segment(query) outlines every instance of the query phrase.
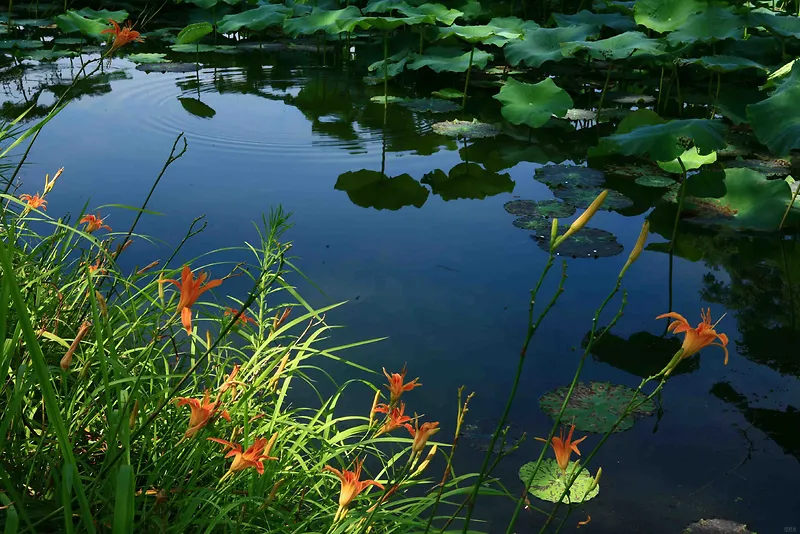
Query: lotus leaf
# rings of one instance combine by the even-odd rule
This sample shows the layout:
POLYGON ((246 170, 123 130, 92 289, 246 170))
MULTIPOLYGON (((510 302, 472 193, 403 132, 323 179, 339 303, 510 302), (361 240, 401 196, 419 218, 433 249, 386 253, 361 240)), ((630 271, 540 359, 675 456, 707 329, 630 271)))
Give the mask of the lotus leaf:
POLYGON ((698 58, 680 60, 682 64, 695 65, 699 65, 705 69, 720 73, 732 72, 745 69, 755 69, 765 71, 769 71, 768 67, 748 59, 739 57, 722 55, 717 55, 713 56, 705 56, 698 58))
POLYGON ((373 72, 376 78, 382 81, 385 75, 388 78, 393 78, 402 72, 409 58, 408 50, 403 52, 390 56, 385 60, 381 60, 374 63, 368 67, 368 71, 373 72), (384 64, 388 65, 388 69, 386 73, 384 73, 384 64))
POLYGON ((353 30, 361 16, 360 10, 354 6, 350 6, 339 10, 327 10, 316 8, 310 14, 305 16, 287 19, 284 24, 284 32, 290 37, 296 37, 299 35, 310 35, 319 31, 323 31, 327 34, 334 35, 345 32, 349 32, 353 30))
POLYGON ((201 53, 212 52, 232 54, 238 53, 240 51, 237 47, 229 45, 217 45, 199 44, 196 43, 192 44, 176 44, 169 47, 172 51, 179 53, 201 53))
MULTIPOLYGON (((218 0, 188 0, 197 6, 202 9, 210 9, 218 4, 218 0)), ((238 4, 241 0, 222 0, 226 3, 230 5, 234 5, 238 4)))
POLYGON ((401 26, 409 25, 410 26, 421 24, 426 22, 427 18, 421 15, 411 17, 392 17, 372 16, 359 18, 356 22, 356 26, 362 29, 368 29, 373 28, 385 32, 391 31, 401 26))
POLYGON ((717 53, 731 56, 747 58, 762 64, 771 65, 777 64, 783 62, 782 41, 778 38, 773 36, 763 37, 749 35, 746 40, 742 39, 724 41, 718 44, 716 48, 717 53))
POLYGON ((555 200, 536 201, 530 200, 513 200, 505 203, 504 208, 508 213, 525 218, 529 217, 541 220, 548 221, 553 218, 566 218, 574 215, 576 208, 571 205, 555 200))
POLYGON ((73 10, 69 10, 65 14, 59 15, 55 17, 56 23, 60 30, 66 33, 70 33, 79 32, 88 36, 99 37, 102 31, 111 28, 106 19, 89 18, 84 16, 73 10))
POLYGON ((563 27, 583 25, 587 25, 597 27, 605 26, 621 32, 632 30, 636 27, 636 23, 630 17, 620 13, 611 13, 603 14, 593 13, 587 10, 583 10, 573 15, 566 15, 559 13, 554 13, 554 18, 559 27, 563 27))
POLYGON ((85 18, 107 21, 111 19, 119 23, 124 21, 128 18, 129 14, 127 11, 123 10, 111 11, 103 9, 101 10, 96 10, 86 7, 74 12, 85 18))
POLYGON ((440 122, 433 124, 432 128, 435 133, 452 137, 459 137, 476 139, 480 138, 493 137, 499 134, 497 128, 489 124, 479 122, 475 119, 472 121, 463 121, 455 119, 456 120, 440 122))
POLYGON ((747 529, 746 525, 733 522, 733 521, 721 519, 701 519, 701 520, 686 527, 682 534, 757 534, 747 529))
POLYGON ((566 42, 561 45, 563 55, 573 55, 579 51, 586 51, 592 59, 616 60, 644 56, 657 56, 665 53, 666 44, 658 39, 649 39, 643 33, 630 31, 609 38, 596 41, 574 42, 566 42))
POLYGON ((500 17, 491 19, 488 25, 492 27, 504 30, 518 34, 515 38, 511 39, 501 34, 496 34, 483 41, 484 44, 502 47, 511 42, 520 40, 525 32, 537 29, 541 27, 535 22, 530 20, 523 20, 517 17, 500 17))
MULTIPOLYGON (((785 180, 769 180, 763 175, 750 169, 725 169, 725 195, 719 198, 705 198, 687 197, 685 201, 685 209, 694 215, 688 221, 709 226, 719 226, 742 230, 767 231, 776 231, 792 199, 792 190, 785 180)), ((792 207, 785 222, 787 226, 800 222, 800 207, 792 207)))
POLYGON ((445 88, 431 93, 432 96, 447 99, 463 99, 464 93, 457 89, 449 88, 445 88))
POLYGON ((725 168, 746 168, 751 169, 764 175, 769 178, 785 177, 789 175, 791 171, 791 163, 786 160, 756 160, 752 159, 748 160, 740 160, 725 162, 725 168))
POLYGON ((704 165, 716 162, 717 158, 716 151, 702 156, 698 151, 696 147, 692 147, 679 156, 680 162, 676 159, 667 162, 661 161, 657 162, 658 166, 662 169, 670 173, 677 174, 682 174, 683 172, 698 169, 704 165), (683 167, 680 166, 682 162, 683 167))
POLYGON ((25 27, 45 27, 51 25, 54 21, 50 19, 14 19, 13 22, 14 25, 25 27))
POLYGON ((53 42, 54 44, 65 45, 77 45, 82 44, 85 42, 83 38, 77 37, 60 37, 54 39, 53 42))
POLYGON ((445 201, 457 199, 481 199, 501 193, 512 193, 515 185, 508 174, 500 174, 487 171, 479 165, 472 163, 460 163, 451 169, 447 175, 441 169, 425 174, 421 182, 430 186, 434 194, 438 194, 445 201))
POLYGON ((603 11, 616 12, 628 15, 633 17, 633 11, 636 1, 637 0, 593 0, 592 7, 597 11, 603 11))
POLYGON ((749 15, 749 22, 751 26, 760 26, 765 28, 774 34, 784 37, 789 37, 800 38, 800 17, 792 15, 787 16, 768 13, 760 11, 758 12, 751 12, 749 15))
POLYGON ((774 153, 779 156, 787 154, 792 150, 800 147, 800 106, 797 105, 800 100, 800 63, 795 63, 789 76, 768 98, 758 103, 747 106, 747 114, 752 128, 758 140, 767 146, 774 153))
POLYGON ((462 26, 454 24, 440 29, 439 30, 439 38, 441 39, 453 36, 473 44, 485 42, 492 38, 501 38, 506 41, 494 41, 499 46, 510 40, 517 39, 522 36, 522 30, 514 30, 490 25, 462 26))
POLYGON ((0 43, 0 49, 9 49, 16 48, 22 50, 29 50, 34 49, 41 48, 45 45, 42 41, 30 40, 2 40, 0 43))
POLYGON ((414 111, 421 112, 442 113, 455 111, 461 108, 460 106, 447 100, 432 98, 426 99, 404 99, 398 102, 401 106, 405 107, 414 111))
POLYGON ((449 26, 458 18, 464 14, 460 11, 455 9, 449 9, 441 4, 431 4, 425 3, 418 6, 412 6, 401 0, 379 0, 371 2, 364 8, 363 12, 367 14, 378 13, 388 13, 396 11, 408 17, 424 17, 423 22, 429 24, 435 24, 437 21, 449 26))
MULTIPOLYGON (((570 256, 574 259, 581 258, 596 258, 613 256, 622 253, 624 248, 612 233, 597 228, 585 227, 560 244, 556 252, 560 256, 570 256)), ((536 233, 531 236, 543 250, 550 251, 550 243, 551 223, 541 229, 531 228, 536 233)), ((558 227, 558 235, 563 235, 569 227, 563 225, 558 227)))
POLYGON ((160 53, 138 53, 136 54, 131 54, 126 57, 128 60, 138 64, 163 63, 169 62, 169 60, 165 59, 166 54, 160 53))
POLYGON ((339 176, 334 188, 340 191, 345 191, 352 202, 357 205, 365 208, 386 209, 395 211, 407 206, 422 207, 428 198, 429 191, 408 174, 403 174, 396 177, 388 177, 378 171, 363 169, 364 170, 346 172, 339 176))
POLYGON ((512 124, 525 124, 533 128, 539 127, 545 124, 553 114, 562 118, 573 105, 572 99, 567 92, 557 86, 551 78, 546 78, 537 84, 529 84, 509 78, 498 94, 493 97, 503 103, 501 114, 512 124))
MULTIPOLYGON (((586 209, 596 198, 601 193, 602 189, 598 188, 564 188, 554 190, 554 196, 581 209, 586 209)), ((629 208, 633 206, 633 201, 624 195, 614 190, 609 190, 601 208, 605 210, 621 210, 629 208)))
POLYGON ((178 99, 184 109, 191 114, 201 118, 208 119, 212 118, 217 112, 212 108, 198 99, 189 97, 182 97, 178 99))
POLYGON ((246 28, 252 31, 260 31, 268 27, 278 25, 283 25, 286 19, 291 13, 292 10, 280 4, 266 4, 253 9, 248 10, 234 15, 227 15, 220 20, 217 28, 218 32, 224 34, 238 31, 242 28, 246 28))
POLYGON ((548 165, 536 169, 534 178, 554 189, 569 188, 594 188, 603 185, 605 181, 604 175, 601 171, 582 166, 566 165, 548 165))
POLYGON ((704 8, 704 4, 698 0, 637 0, 634 9, 634 18, 636 23, 661 33, 674 31, 682 26, 691 15, 700 11, 704 8))
MULTIPOLYGON (((634 390, 625 386, 599 382, 577 383, 568 402, 562 419, 574 423, 577 429, 584 432, 604 433, 612 429, 615 423, 625 412, 635 394, 634 390)), ((561 410, 561 406, 570 386, 564 386, 546 394, 540 398, 540 408, 551 417, 555 417, 561 410)), ((612 431, 620 432, 630 429, 634 423, 634 416, 650 416, 655 410, 655 404, 651 401, 645 401, 619 423, 612 431)), ((637 402, 644 400, 643 396, 639 396, 637 402)))
POLYGON ((213 31, 213 26, 207 22, 201 22, 188 25, 180 31, 176 38, 176 45, 184 45, 194 43, 213 31))
POLYGON ((714 150, 724 148, 726 144, 724 139, 725 127, 721 122, 701 119, 687 119, 683 120, 673 120, 665 123, 640 126, 626 133, 618 133, 603 139, 603 144, 606 149, 625 155, 647 156, 658 161, 670 161, 682 155, 687 148, 683 139, 692 140, 700 154, 707 154, 714 150))
POLYGON ((585 40, 589 36, 597 34, 598 30, 595 26, 585 25, 557 28, 542 28, 526 31, 522 39, 510 42, 504 48, 504 53, 508 64, 514 66, 524 63, 527 67, 537 68, 547 61, 559 62, 566 57, 562 50, 561 43, 569 41, 574 42, 585 40))
POLYGON ((401 102, 405 100, 404 98, 390 95, 378 95, 370 98, 370 102, 381 104, 389 103, 389 104, 401 102))
MULTIPOLYGON (((416 54, 413 55, 413 60, 407 64, 407 68, 411 70, 417 70, 426 66, 436 72, 466 72, 470 67, 470 52, 464 52, 460 49, 449 47, 430 47, 424 55, 416 54)), ((489 60, 493 58, 492 54, 475 49, 472 59, 472 67, 481 69, 485 68, 489 60)))
POLYGON ((24 57, 30 59, 39 61, 52 60, 64 57, 73 57, 78 55, 77 51, 67 50, 33 50, 24 52, 24 57))
POLYGON ((666 188, 672 186, 677 182, 669 178, 661 176, 649 175, 641 176, 635 179, 635 183, 642 186, 646 187, 661 188, 666 188))
POLYGON ((534 217, 527 216, 523 217, 519 217, 512 222, 513 226, 527 231, 531 231, 538 235, 543 235, 551 230, 552 222, 540 217, 534 217))
POLYGON ((575 475, 575 471, 579 469, 577 477, 571 486, 563 502, 570 503, 580 503, 590 500, 599 494, 599 484, 589 491, 593 484, 594 478, 587 469, 580 467, 579 462, 569 462, 567 469, 567 480, 563 475, 556 461, 550 458, 542 461, 534 476, 536 462, 530 462, 522 466, 519 471, 519 476, 524 485, 530 483, 529 492, 537 498, 551 502, 559 502, 566 489, 566 483, 575 475))

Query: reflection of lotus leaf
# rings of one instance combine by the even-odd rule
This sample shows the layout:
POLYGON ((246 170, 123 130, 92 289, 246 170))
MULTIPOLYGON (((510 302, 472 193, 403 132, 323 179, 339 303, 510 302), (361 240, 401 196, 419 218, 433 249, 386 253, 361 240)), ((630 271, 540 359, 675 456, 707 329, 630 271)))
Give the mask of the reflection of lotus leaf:
POLYGON ((649 175, 647 176, 641 176, 635 179, 635 183, 642 186, 646 187, 661 188, 666 188, 671 186, 675 184, 675 181, 669 178, 661 176, 649 175))
POLYGON ((791 163, 785 159, 763 160, 744 160, 730 161, 725 163, 725 168, 747 168, 753 170, 762 174, 769 178, 784 177, 788 176, 791 171, 791 163))
POLYGON ((747 115, 753 130, 758 140, 766 145, 776 155, 785 155, 792 149, 800 148, 800 109, 797 105, 800 100, 800 63, 796 61, 789 76, 770 97, 758 103, 747 106, 747 115))
POLYGON ((587 469, 580 467, 579 462, 570 462, 567 468, 567 480, 563 475, 556 461, 549 458, 542 461, 537 472, 531 482, 531 477, 534 472, 536 462, 530 462, 522 466, 519 471, 519 476, 525 485, 530 481, 529 492, 537 498, 551 502, 558 502, 566 488, 566 482, 575 475, 575 469, 580 470, 563 502, 570 503, 579 503, 590 500, 599 494, 599 484, 592 491, 588 491, 593 484, 594 478, 587 469))
POLYGON ((441 169, 425 174, 421 182, 430 186, 434 194, 439 194, 444 201, 462 198, 475 199, 480 199, 502 193, 512 193, 515 184, 508 174, 500 174, 491 172, 484 169, 479 165, 472 163, 461 163, 453 167, 447 175, 441 169))
MULTIPOLYGON (((584 432, 604 433, 610 430, 614 424, 626 410, 633 398, 634 390, 625 386, 599 382, 577 383, 567 404, 562 420, 574 424, 577 429, 584 432)), ((563 386, 542 396, 540 400, 540 408, 551 417, 555 417, 559 412, 570 386, 563 386)), ((630 429, 634 423, 634 416, 650 416, 656 409, 654 401, 645 401, 615 427, 613 432, 620 432, 630 429)), ((643 401, 645 396, 641 395, 636 398, 636 403, 643 401)))
POLYGON ((535 217, 546 220, 555 217, 560 218, 564 218, 572 216, 576 210, 574 206, 555 200, 536 201, 528 200, 514 200, 506 203, 504 207, 508 213, 522 217, 535 217))
POLYGON ((739 524, 729 520, 719 519, 710 519, 712 520, 701 519, 701 520, 686 527, 682 534, 755 534, 748 530, 745 524, 739 524))
POLYGON ((429 194, 428 190, 406 173, 395 177, 390 178, 377 171, 364 169, 363 170, 346 172, 339 176, 334 187, 336 190, 345 191, 352 202, 358 206, 379 209, 398 210, 405 206, 413 206, 420 208, 424 205, 429 194))
POLYGON ((463 121, 456 119, 456 120, 440 122, 433 124, 432 128, 435 133, 452 137, 459 137, 476 139, 480 138, 493 137, 500 133, 497 128, 489 124, 479 122, 475 119, 472 121, 463 121))
MULTIPOLYGON (((681 342, 678 337, 663 337, 645 331, 633 333, 626 339, 611 332, 607 332, 593 343, 591 352, 593 359, 639 377, 644 378, 655 375, 667 365, 675 354, 681 347, 681 342)), ((699 369, 699 357, 694 357, 681 362, 673 372, 672 376, 694 372, 699 369)), ((581 346, 585 348, 588 344, 590 333, 586 333, 581 346)), ((604 329, 598 328, 598 332, 604 329)))
POLYGON ((460 109, 460 106, 450 101, 436 98, 430 98, 426 99, 407 99, 399 102, 400 105, 409 109, 420 112, 442 113, 454 111, 460 109))
POLYGON ((179 73, 196 71, 199 67, 195 64, 189 63, 180 63, 168 62, 166 63, 155 63, 141 64, 137 65, 136 70, 147 72, 161 72, 159 73, 175 72, 179 73))
POLYGON ((511 168, 522 162, 529 162, 543 164, 555 161, 563 161, 567 157, 550 147, 545 148, 537 144, 533 144, 527 141, 519 141, 505 137, 486 138, 475 141, 467 147, 461 148, 459 152, 463 160, 482 164, 488 171, 497 172, 511 168))
MULTIPOLYGON (((581 209, 586 209, 596 198, 601 193, 602 189, 598 188, 568 188, 564 189, 556 189, 553 194, 558 198, 581 209)), ((621 210, 629 208, 634 205, 633 201, 626 196, 614 190, 609 190, 601 208, 605 210, 621 210)))
POLYGON ((228 45, 218 45, 198 44, 192 43, 190 44, 176 44, 169 47, 173 52, 182 53, 205 53, 212 52, 230 54, 234 54, 239 52, 242 50, 234 46, 228 45))
MULTIPOLYGON (((596 228, 584 227, 557 247, 557 254, 561 256, 570 256, 575 259, 580 258, 596 258, 613 256, 622 253, 625 248, 617 242, 616 238, 612 233, 596 228)), ((543 250, 550 251, 550 224, 546 224, 544 228, 531 236, 543 250)), ((563 235, 567 230, 568 226, 559 226, 557 235, 563 235)))
POLYGON ((605 181, 604 175, 601 171, 582 166, 562 165, 548 165, 536 169, 534 178, 550 187, 556 189, 564 188, 591 187, 596 187, 602 185, 605 181))
POLYGON ((573 105, 572 98, 550 78, 546 78, 539 83, 531 84, 517 81, 513 78, 508 78, 501 90, 492 97, 502 102, 501 115, 514 125, 524 124, 536 129, 543 125, 554 115, 562 118, 573 105))
POLYGON ((193 115, 202 118, 212 118, 217 112, 212 108, 198 99, 186 97, 180 97, 179 100, 184 109, 193 115))

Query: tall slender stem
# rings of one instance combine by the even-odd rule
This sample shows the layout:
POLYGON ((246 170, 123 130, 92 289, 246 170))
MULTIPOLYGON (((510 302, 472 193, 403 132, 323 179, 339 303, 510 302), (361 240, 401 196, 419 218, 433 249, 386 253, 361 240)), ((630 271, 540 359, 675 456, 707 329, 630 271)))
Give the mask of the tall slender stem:
POLYGON ((601 110, 603 105, 607 89, 610 82, 610 77, 613 64, 613 61, 609 63, 606 79, 604 85, 601 95, 600 101, 599 101, 597 109, 597 120, 599 124, 601 110))
POLYGON ((462 101, 462 110, 465 109, 470 78, 471 70, 475 48, 475 44, 473 42, 472 47, 470 52, 469 63, 467 71, 462 101))
POLYGON ((797 184, 798 186, 793 195, 785 211, 780 223, 778 227, 779 232, 782 228, 790 211, 794 205, 795 202, 798 196, 798 192, 800 192, 800 184, 797 184))
POLYGON ((674 249, 674 245, 676 240, 681 211, 683 206, 687 182, 686 169, 680 157, 676 158, 682 169, 682 180, 679 195, 677 211, 673 227, 669 248, 670 254, 674 249))
POLYGON ((388 31, 384 31, 384 60, 383 64, 384 80, 384 109, 383 126, 385 131, 387 119, 388 105, 388 31))

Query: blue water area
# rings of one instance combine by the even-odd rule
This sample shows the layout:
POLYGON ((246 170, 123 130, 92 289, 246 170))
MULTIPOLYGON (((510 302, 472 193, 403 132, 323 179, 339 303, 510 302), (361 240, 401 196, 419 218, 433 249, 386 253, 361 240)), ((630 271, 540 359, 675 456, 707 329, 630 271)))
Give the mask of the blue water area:
MULTIPOLYGON (((121 259, 127 269, 169 256, 196 217, 205 215, 205 230, 185 243, 176 262, 188 261, 207 252, 258 240, 255 223, 278 206, 291 213, 291 256, 307 278, 291 277, 301 293, 314 307, 348 301, 325 316, 329 324, 346 326, 332 333, 334 345, 381 337, 388 339, 342 353, 351 360, 375 370, 408 368, 409 378, 418 377, 424 386, 406 394, 407 410, 441 422, 440 441, 452 441, 458 388, 475 393, 456 455, 456 472, 478 469, 490 434, 508 398, 528 322, 530 294, 548 257, 529 232, 515 227, 503 204, 515 199, 547 200, 554 193, 533 174, 549 161, 513 161, 504 168, 486 146, 503 156, 524 144, 569 152, 573 136, 547 130, 472 145, 433 133, 433 122, 476 116, 499 123, 499 104, 477 90, 467 111, 437 115, 391 106, 384 127, 383 106, 369 101, 383 89, 366 85, 346 68, 323 66, 316 54, 253 53, 184 73, 143 73, 124 59, 114 59, 101 81, 89 87, 43 129, 20 175, 19 193, 41 191, 43 174, 66 167, 56 190, 49 196, 48 215, 63 216, 109 204, 141 205, 179 133, 185 133, 189 151, 168 168, 152 199, 136 231, 153 239, 138 238, 121 259), (476 161, 492 169, 502 190, 460 199, 429 185, 425 175, 476 161), (366 198, 336 188, 342 174, 382 170, 388 177, 410 176, 408 198, 398 192, 366 198)), ((658 398, 658 411, 637 421, 631 430, 612 435, 588 469, 603 467, 600 496, 573 511, 563 531, 570 532, 590 515, 592 532, 674 533, 700 518, 728 518, 764 534, 800 526, 800 508, 796 488, 800 473, 799 305, 800 247, 794 238, 728 237, 692 232, 680 235, 675 256, 651 248, 668 240, 655 232, 597 324, 605 326, 626 303, 602 353, 588 356, 581 380, 637 386, 654 361, 667 362, 677 344, 654 317, 673 309, 696 325, 702 308, 710 307, 718 330, 729 335, 730 362, 724 366, 722 349, 710 347, 683 363, 658 398)), ((564 260, 568 271, 564 290, 532 340, 509 421, 511 438, 527 437, 492 473, 513 495, 522 493, 518 467, 537 458, 552 420, 538 408, 541 395, 571 382, 597 307, 609 293, 638 235, 649 205, 634 215, 601 210, 590 225, 613 233, 625 251, 607 258, 559 256, 540 290, 535 309, 541 311, 557 289, 564 260)), ((21 105, 37 96, 40 107, 52 104, 54 87, 68 84, 78 64, 63 61, 22 69, 6 78, 4 101, 21 105)), ((478 500, 476 530, 504 532, 515 503, 495 496, 478 500)), ((229 279, 213 296, 222 305, 235 305, 226 294, 242 300, 250 289, 244 277, 229 279)), ((127 230, 136 212, 110 207, 102 209, 114 231, 127 230)), ((373 395, 365 386, 342 406, 343 410, 367 412, 373 395)), ((514 532, 532 532, 544 516, 526 509, 514 532)), ((245 253, 218 253, 198 259, 194 265, 239 261, 245 253)), ((332 362, 324 364, 339 381, 355 375, 353 369, 332 362)), ((589 452, 601 437, 593 432, 580 446, 589 452)), ((231 265, 212 265, 213 277, 226 275, 231 265)), ((577 130, 574 143, 586 141, 577 130)))

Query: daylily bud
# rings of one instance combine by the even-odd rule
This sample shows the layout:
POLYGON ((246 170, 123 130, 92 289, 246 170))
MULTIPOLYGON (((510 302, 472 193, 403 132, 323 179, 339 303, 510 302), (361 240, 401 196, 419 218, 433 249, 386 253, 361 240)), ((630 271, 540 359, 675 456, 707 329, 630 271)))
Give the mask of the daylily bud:
POLYGON ((274 392, 277 391, 279 379, 285 368, 288 362, 291 353, 287 353, 282 359, 273 376, 268 384, 268 389, 270 389, 274 392))
POLYGON ((129 420, 129 426, 132 431, 135 427, 138 414, 139 404, 138 398, 134 403, 129 420))
POLYGON ((552 222, 551 229, 550 244, 555 243, 557 237, 558 223, 558 219, 553 217, 552 222))
POLYGON ((49 193, 53 188, 56 181, 60 176, 65 168, 62 167, 57 171, 52 180, 53 181, 49 180, 49 174, 46 174, 45 181, 44 191, 43 195, 49 193))
POLYGON ((158 286, 158 293, 160 301, 163 307, 165 301, 165 297, 164 284, 166 280, 162 271, 159 275, 158 286))
POLYGON ((438 446, 434 445, 430 450, 427 456, 423 462, 419 466, 412 476, 416 476, 422 473, 426 468, 430 462, 434 457, 437 451, 438 446))
POLYGON ((149 270, 159 265, 159 260, 155 260, 146 266, 141 269, 140 269, 134 274, 139 275, 143 274, 149 270))
POLYGON ((273 331, 277 330, 283 323, 291 312, 291 308, 288 307, 284 309, 283 314, 277 313, 273 321, 273 331))
POLYGON ((622 278, 629 267, 637 260, 643 249, 649 233, 649 221, 645 220, 635 246, 620 273, 619 278, 622 278))
POLYGON ((603 190, 579 218, 573 222, 565 234, 557 238, 552 248, 555 249, 565 240, 583 228, 600 208, 608 194, 608 190, 603 190))
POLYGON ((207 330, 205 335, 207 344, 207 348, 209 348, 210 349, 212 345, 212 339, 211 334, 209 330, 207 330))
POLYGON ((589 488, 587 492, 587 494, 592 492, 598 485, 602 474, 602 467, 600 467, 589 488))
POLYGON ((99 311, 103 317, 107 317, 108 313, 107 304, 105 299, 103 295, 97 290, 95 292, 95 297, 97 301, 99 311))
POLYGON ((61 369, 67 370, 71 363, 74 353, 91 326, 90 321, 84 321, 80 327, 74 339, 67 352, 62 358, 60 362, 61 369))
POLYGON ((376 390, 374 398, 370 411, 369 425, 370 427, 374 424, 375 416, 375 410, 378 404, 381 395, 380 390, 376 390))

